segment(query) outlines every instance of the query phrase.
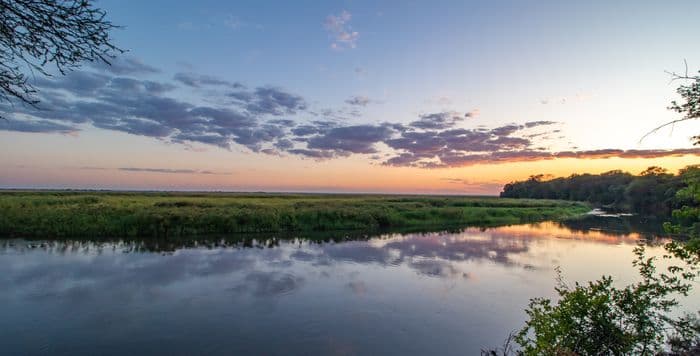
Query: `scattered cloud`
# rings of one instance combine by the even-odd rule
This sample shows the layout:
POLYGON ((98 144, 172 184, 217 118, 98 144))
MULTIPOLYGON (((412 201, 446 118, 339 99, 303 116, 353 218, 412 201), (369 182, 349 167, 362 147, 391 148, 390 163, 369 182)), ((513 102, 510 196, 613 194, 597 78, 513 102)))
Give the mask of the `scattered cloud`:
POLYGON ((89 170, 112 171, 135 172, 157 173, 176 174, 191 174, 214 175, 227 175, 232 174, 227 172, 220 172, 208 170, 188 169, 157 168, 139 167, 124 167, 114 168, 91 166, 85 166, 83 167, 79 167, 80 170, 89 170))
POLYGON ((313 136, 307 140, 307 147, 311 149, 334 151, 338 153, 352 153, 369 154, 377 152, 375 144, 379 142, 383 142, 389 139, 395 131, 389 124, 379 125, 363 125, 349 126, 333 128, 319 135, 313 136))
POLYGON ((691 155, 700 156, 700 149, 695 148, 693 149, 649 150, 629 150, 607 149, 583 151, 573 151, 551 152, 532 150, 497 151, 480 154, 474 154, 458 153, 440 157, 439 162, 419 162, 419 157, 411 156, 397 162, 402 164, 394 164, 390 159, 387 163, 391 165, 401 165, 416 166, 424 168, 437 168, 460 167, 482 164, 492 164, 537 161, 567 158, 588 159, 597 159, 620 158, 630 159, 635 158, 644 158, 677 157, 687 155, 691 155))
POLYGON ((219 86, 228 87, 234 89, 241 89, 246 87, 240 83, 236 82, 231 82, 218 78, 211 76, 197 74, 190 72, 186 73, 180 72, 182 73, 176 73, 173 78, 175 81, 183 84, 190 87, 196 88, 200 88, 210 86, 219 86))
POLYGON ((318 160, 323 160, 328 159, 335 158, 340 156, 340 154, 334 151, 330 150, 303 149, 291 149, 287 151, 288 153, 318 160))
POLYGON ((451 128, 447 125, 423 130, 406 130, 396 137, 383 142, 395 150, 396 154, 382 163, 391 166, 408 166, 424 168, 437 168, 460 167, 481 164, 489 164, 515 162, 549 160, 561 158, 600 159, 617 157, 622 158, 652 158, 687 155, 700 155, 700 149, 652 150, 625 150, 613 149, 553 152, 542 149, 533 138, 527 138, 526 130, 557 124, 550 121, 533 121, 522 124, 511 124, 491 129, 481 128, 473 129, 451 128))
POLYGON ((308 113, 318 117, 322 117, 326 120, 338 122, 352 120, 350 119, 362 116, 361 112, 358 108, 358 106, 349 106, 351 107, 335 108, 325 108, 321 110, 317 111, 308 111, 308 113))
POLYGON ((78 130, 71 126, 46 120, 31 120, 8 118, 4 119, 0 119, 0 130, 7 131, 11 131, 31 133, 55 133, 70 134, 75 132, 78 130))
POLYGON ((256 115, 267 114, 278 116, 286 114, 295 114, 299 111, 307 110, 306 101, 300 96, 289 93, 281 89, 273 87, 258 87, 252 92, 242 92, 232 93, 231 97, 246 104, 245 109, 249 112, 256 115))
MULTIPOLYGON (((87 70, 71 72, 64 76, 37 79, 35 83, 41 100, 39 108, 0 102, 0 111, 5 120, 0 120, 0 130, 33 133, 75 134, 87 126, 153 138, 168 143, 181 144, 190 149, 196 144, 227 149, 238 146, 263 154, 283 156, 288 155, 317 160, 324 160, 355 155, 367 155, 368 159, 387 166, 430 168, 459 167, 480 164, 549 160, 565 158, 593 159, 620 158, 653 158, 686 155, 700 155, 700 148, 668 150, 624 150, 616 149, 552 151, 547 140, 561 138, 556 122, 543 120, 508 124, 493 128, 482 127, 466 128, 462 125, 479 115, 478 109, 467 112, 443 111, 422 114, 412 121, 348 124, 348 118, 360 116, 358 109, 375 100, 361 96, 350 97, 346 102, 351 107, 312 110, 307 98, 279 87, 268 85, 248 87, 237 82, 191 72, 176 73, 170 81, 163 82, 147 79, 158 70, 133 59, 116 60, 111 67, 91 67, 87 70), (183 100, 178 88, 207 90, 190 90, 193 95, 183 100)), ((211 174, 216 172, 176 169, 124 167, 123 171, 137 171, 158 173, 211 174)))
POLYGON ((264 28, 264 26, 260 24, 251 23, 243 19, 236 15, 230 14, 212 14, 204 19, 199 19, 198 21, 184 20, 177 24, 177 29, 185 31, 196 31, 218 29, 226 29, 235 31, 243 29, 255 29, 259 30, 264 28))
POLYGON ((477 107, 477 109, 474 109, 464 114, 466 115, 463 115, 467 118, 475 118, 479 116, 480 115, 480 111, 477 107))
POLYGON ((438 113, 425 114, 420 116, 419 120, 411 122, 408 126, 421 129, 445 129, 453 127, 468 117, 469 113, 463 114, 456 112, 440 112, 438 113))
POLYGON ((339 50, 351 48, 356 48, 358 37, 359 39, 359 32, 353 31, 349 24, 352 16, 348 11, 343 10, 339 15, 329 15, 324 22, 324 27, 332 39, 331 48, 335 50, 339 50))
MULTIPOLYGON (((197 105, 168 96, 177 87, 173 84, 112 74, 108 72, 76 71, 60 77, 38 80, 35 85, 40 89, 40 108, 21 106, 14 107, 7 103, 0 104, 0 111, 7 113, 9 119, 0 125, 0 130, 32 132, 51 132, 70 133, 80 131, 80 124, 90 124, 94 127, 156 138, 177 143, 195 142, 227 148, 233 143, 243 145, 253 151, 259 151, 265 143, 271 143, 287 134, 290 122, 276 121, 274 117, 294 114, 306 110, 307 104, 302 97, 279 88, 267 86, 247 89, 236 83, 199 75, 176 75, 175 82, 189 86, 215 86, 238 89, 221 97, 229 102, 224 106, 197 105)), ((143 69, 132 66, 131 74, 141 73, 143 69)))
POLYGON ((135 172, 162 173, 175 174, 193 174, 216 175, 227 175, 231 173, 223 173, 206 170, 180 169, 158 168, 149 168, 127 167, 123 167, 116 169, 120 171, 135 172))
POLYGON ((345 103, 351 105, 356 106, 360 106, 364 107, 373 102, 374 101, 365 96, 353 96, 345 100, 345 103))
POLYGON ((147 65, 135 58, 131 57, 117 57, 109 61, 109 63, 105 63, 100 61, 90 62, 89 66, 99 71, 103 70, 116 75, 152 74, 161 72, 157 68, 147 65))

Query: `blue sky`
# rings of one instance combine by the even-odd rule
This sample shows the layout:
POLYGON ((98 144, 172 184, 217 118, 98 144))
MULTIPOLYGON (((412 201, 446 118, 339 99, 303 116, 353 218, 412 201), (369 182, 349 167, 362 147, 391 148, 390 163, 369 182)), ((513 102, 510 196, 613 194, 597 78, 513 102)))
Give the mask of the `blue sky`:
MULTIPOLYGON (((624 92, 631 92, 641 97, 658 96, 654 112, 666 114, 659 119, 643 118, 645 124, 653 125, 672 115, 663 111, 673 90, 663 70, 683 70, 683 59, 700 61, 700 48, 692 46, 700 29, 694 16, 700 8, 698 2, 561 2, 557 1, 530 3, 519 1, 470 2, 466 1, 405 1, 289 2, 255 1, 230 2, 202 1, 196 3, 103 1, 115 23, 124 24, 125 29, 115 33, 116 39, 136 57, 163 70, 166 76, 179 71, 188 70, 254 85, 276 85, 308 97, 320 107, 336 107, 353 94, 365 96, 383 103, 367 108, 362 121, 411 121, 417 113, 445 109, 466 111, 478 108, 489 115, 485 124, 498 124, 531 119, 574 120, 564 116, 566 110, 539 104, 544 100, 587 100, 595 94, 625 104, 630 100, 624 92), (323 26, 329 16, 339 16, 344 10, 351 15, 347 28, 358 33, 355 48, 332 50, 333 36, 323 26)), ((598 116, 576 119, 596 125, 612 119, 627 123, 629 119, 598 116)), ((613 142, 578 142, 579 146, 595 147, 613 142)))
POLYGON ((697 133, 697 121, 684 124, 639 142, 641 136, 656 125, 678 117, 666 109, 676 90, 665 70, 683 71, 685 58, 691 70, 700 69, 700 47, 694 46, 700 27, 696 20, 700 5, 697 1, 662 2, 384 1, 239 1, 235 2, 99 1, 111 21, 124 27, 114 32, 115 43, 129 52, 115 60, 115 69, 128 62, 144 67, 121 72, 88 66, 66 77, 37 83, 46 99, 49 115, 18 108, 0 136, 8 154, 1 162, 12 169, 0 176, 1 186, 23 185, 26 175, 42 175, 47 178, 30 180, 29 186, 203 189, 257 189, 393 191, 391 181, 409 171, 416 181, 396 191, 494 192, 500 183, 531 173, 569 174, 581 169, 600 170, 616 165, 631 170, 654 164, 677 168, 697 158, 688 136, 697 133), (338 183, 340 172, 361 171, 377 177, 375 183, 358 187, 350 181, 338 183), (266 181, 259 176, 295 167, 314 169, 314 179, 300 174, 266 181), (111 171, 114 175, 96 176, 85 167, 111 171), (103 100, 107 92, 111 101, 87 107, 74 105, 103 100), (293 129, 308 129, 311 122, 315 133, 297 136, 293 129), (449 178, 466 182, 464 187, 448 186, 449 178), (140 154, 120 153, 127 145, 140 154), (51 100, 68 95, 74 102, 51 100), (203 181, 192 186, 171 182, 203 181), (186 115, 190 125, 185 128, 179 120, 186 115), (226 173, 216 179, 203 172, 226 173), (100 156, 85 156, 85 151, 101 152, 100 156), (57 147, 49 154, 40 147, 57 147))

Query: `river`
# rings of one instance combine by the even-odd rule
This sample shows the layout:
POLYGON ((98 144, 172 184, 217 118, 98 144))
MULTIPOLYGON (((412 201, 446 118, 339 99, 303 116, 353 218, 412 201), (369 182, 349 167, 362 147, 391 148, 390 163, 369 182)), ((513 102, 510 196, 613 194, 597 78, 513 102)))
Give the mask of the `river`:
MULTIPOLYGON (((506 336, 523 325, 528 299, 539 296, 553 297, 557 266, 567 281, 588 281, 606 274, 623 283, 635 280, 636 272, 632 265, 633 249, 640 240, 652 239, 651 256, 663 252, 654 235, 603 226, 547 222, 490 228, 468 228, 454 232, 385 234, 371 237, 336 238, 325 242, 317 239, 250 239, 245 243, 192 244, 162 248, 146 247, 134 242, 0 240, 0 343, 4 354, 122 355, 127 354, 253 354, 260 355, 325 354, 329 355, 410 354, 478 355, 481 348, 499 345, 506 336)), ((698 310, 700 303, 690 301, 689 310, 698 310)))

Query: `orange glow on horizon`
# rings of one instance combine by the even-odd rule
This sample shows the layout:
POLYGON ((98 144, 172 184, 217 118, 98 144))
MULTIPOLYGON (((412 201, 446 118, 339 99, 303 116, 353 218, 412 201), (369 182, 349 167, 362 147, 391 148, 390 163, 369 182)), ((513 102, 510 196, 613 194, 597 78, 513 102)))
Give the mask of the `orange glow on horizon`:
MULTIPOLYGON (((198 152, 186 152, 175 162, 165 162, 145 157, 129 162, 116 160, 93 170, 94 162, 81 162, 71 167, 56 167, 49 164, 52 158, 32 160, 38 164, 3 164, 7 168, 0 175, 0 183, 4 188, 20 187, 53 188, 122 189, 185 190, 342 192, 445 194, 474 194, 493 195, 499 193, 503 185, 509 182, 525 179, 531 175, 541 173, 559 177, 579 173, 595 174, 617 169, 637 174, 650 166, 661 166, 674 173, 685 166, 698 163, 697 157, 691 156, 648 159, 561 159, 531 162, 484 164, 458 168, 426 169, 403 167, 387 167, 353 158, 319 162, 294 158, 260 156, 258 160, 240 161, 237 167, 216 164, 217 160, 200 161, 198 152), (119 168, 138 168, 189 169, 195 171, 207 171, 211 174, 125 171, 119 168)), ((66 161, 62 156, 55 161, 66 161)))

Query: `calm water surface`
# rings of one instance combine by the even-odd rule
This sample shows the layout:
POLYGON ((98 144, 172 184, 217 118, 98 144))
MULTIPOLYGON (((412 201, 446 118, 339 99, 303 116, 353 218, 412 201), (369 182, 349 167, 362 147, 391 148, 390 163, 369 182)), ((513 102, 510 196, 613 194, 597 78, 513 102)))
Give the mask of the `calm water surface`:
MULTIPOLYGON (((526 317, 523 311, 530 297, 553 296, 556 266, 560 266, 566 280, 592 280, 605 273, 627 283, 635 278, 632 250, 641 237, 634 232, 543 223, 485 229, 470 228, 457 233, 388 234, 368 239, 318 243, 300 239, 211 248, 199 247, 181 248, 166 252, 146 252, 129 243, 51 242, 0 240, 0 340, 1 354, 243 354, 274 355, 305 354, 426 354, 477 355, 482 347, 499 345, 506 335, 521 326, 526 317)), ((651 254, 660 254, 660 247, 652 247, 651 254)), ((696 311, 700 305, 688 305, 696 311)))

